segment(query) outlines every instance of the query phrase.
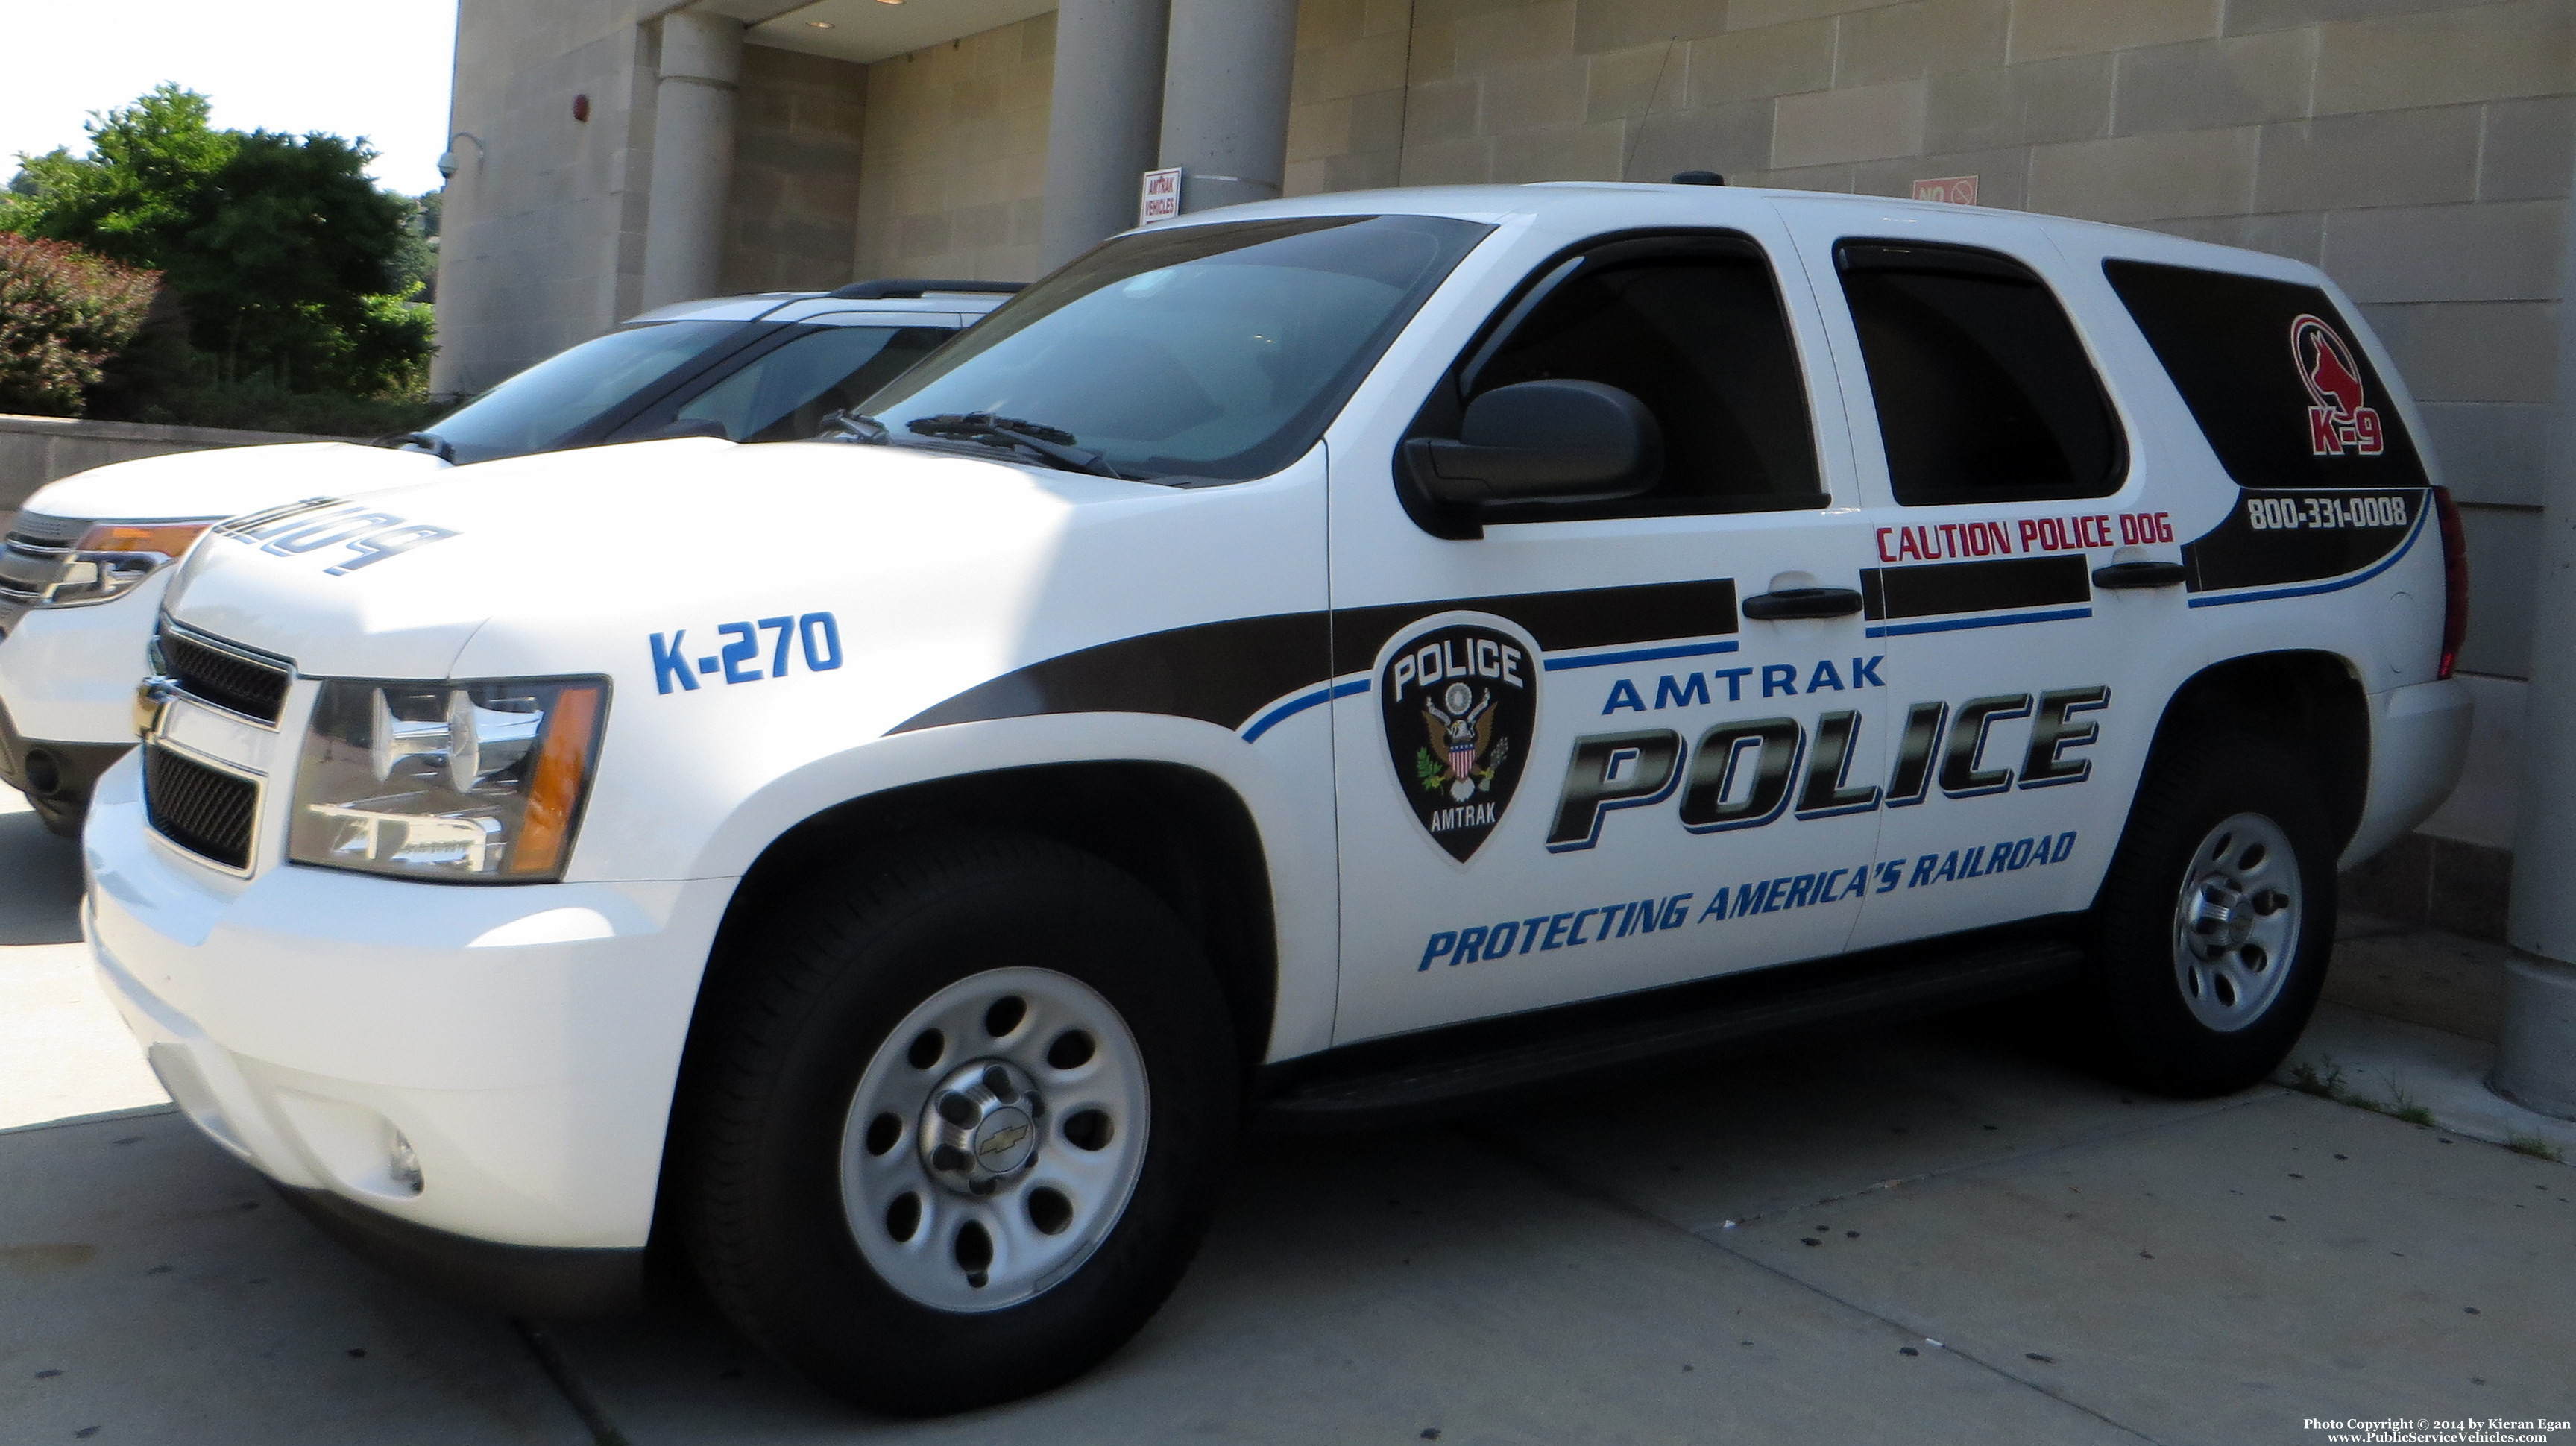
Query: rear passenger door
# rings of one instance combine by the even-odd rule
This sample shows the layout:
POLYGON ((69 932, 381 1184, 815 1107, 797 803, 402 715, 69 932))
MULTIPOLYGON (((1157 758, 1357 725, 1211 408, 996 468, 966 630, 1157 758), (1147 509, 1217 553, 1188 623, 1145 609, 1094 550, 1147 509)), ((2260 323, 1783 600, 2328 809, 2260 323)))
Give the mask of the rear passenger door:
POLYGON ((1345 941, 1337 1036, 1345 1041, 1578 1000, 1838 951, 1861 910, 1886 733, 1875 664, 1862 640, 1856 594, 1844 615, 1763 620, 1742 616, 1743 599, 1790 587, 1856 588, 1867 544, 1815 309, 1793 265, 1785 288, 1773 266, 1782 238, 1695 232, 1604 238, 1536 262, 1433 385, 1418 414, 1334 440, 1331 527, 1337 792, 1345 941), (1593 380, 1629 390, 1656 416, 1665 442, 1661 478, 1647 494, 1604 504, 1520 504, 1462 514, 1416 491, 1394 459, 1405 435, 1453 437, 1466 404, 1508 384, 1548 378, 1593 380))
POLYGON ((1885 656, 1896 742, 1882 798, 1880 872, 1852 945, 1864 947, 2086 907, 2118 834, 2163 697, 2141 687, 2143 660, 2172 647, 2185 619, 2177 568, 2161 587, 2097 590, 2097 568, 2177 557, 2169 522, 2161 525, 2094 342, 2064 303, 2064 265, 2038 225, 2009 216, 1904 214, 1871 221, 1847 207, 1815 208, 1793 221, 1837 345, 1868 523, 1865 636, 1885 656))

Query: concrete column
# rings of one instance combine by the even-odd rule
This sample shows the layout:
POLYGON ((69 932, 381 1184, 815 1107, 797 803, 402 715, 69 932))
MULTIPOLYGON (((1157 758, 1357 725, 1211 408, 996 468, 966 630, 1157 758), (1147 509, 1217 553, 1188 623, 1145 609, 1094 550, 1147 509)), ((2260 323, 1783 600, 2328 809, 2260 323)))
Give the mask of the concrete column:
POLYGON ((1159 164, 1186 168, 1180 208, 1185 212, 1278 197, 1282 191, 1297 0, 1172 0, 1163 94, 1159 164))
POLYGON ((2543 1113, 2576 1119, 2576 812, 2566 802, 2576 798, 2576 658, 2565 641, 2576 637, 2576 226, 2570 226, 2562 256, 2556 406, 2544 494, 2533 657, 2525 726, 2526 770, 2516 841, 2508 940, 2522 956, 2508 963, 2502 1036, 2491 1088, 2511 1100, 2543 1113))
POLYGON ((1169 0, 1062 0, 1058 12, 1049 129, 1047 185, 1040 244, 1040 270, 1052 270, 1105 238, 1135 226, 1142 173, 1156 164, 1169 0))
POLYGON ((647 309, 716 293, 718 287, 734 148, 734 129, 743 24, 727 16, 682 10, 663 17, 649 208, 646 220, 642 303, 647 309))

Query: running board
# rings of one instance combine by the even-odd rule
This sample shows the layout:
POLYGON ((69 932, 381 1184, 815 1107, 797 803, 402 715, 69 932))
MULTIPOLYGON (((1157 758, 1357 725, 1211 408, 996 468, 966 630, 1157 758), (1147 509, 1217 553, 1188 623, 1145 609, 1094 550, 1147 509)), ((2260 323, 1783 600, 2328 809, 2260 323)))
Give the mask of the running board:
POLYGON ((1303 1132, 1383 1126, 1452 1112, 1461 1106, 1615 1075, 1685 1056, 1709 1056, 1780 1045, 1868 1024, 1884 1024, 2038 991, 2076 978, 2087 956, 2061 929, 1963 936, 1900 949, 1754 971, 1737 976, 1348 1046, 1265 1069, 1255 1120, 1272 1128, 1303 1132))

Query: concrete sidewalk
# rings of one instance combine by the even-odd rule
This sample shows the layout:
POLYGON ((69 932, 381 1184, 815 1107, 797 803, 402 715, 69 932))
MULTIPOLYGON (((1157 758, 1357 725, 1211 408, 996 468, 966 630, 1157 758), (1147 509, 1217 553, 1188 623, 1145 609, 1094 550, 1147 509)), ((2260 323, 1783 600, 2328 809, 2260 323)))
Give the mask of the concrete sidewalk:
MULTIPOLYGON (((1697 1442, 2320 1442, 2307 1417, 2576 1416, 2576 1171, 2454 1132, 2276 1087, 2193 1104, 2130 1096, 2024 1049, 1971 1020, 1713 1067, 1418 1132, 1254 1142, 1206 1252, 1169 1306, 1134 1343, 1089 1377, 1036 1401, 932 1422, 890 1422, 853 1414, 783 1374, 686 1302, 630 1322, 521 1326, 428 1298, 344 1255, 167 1110, 0 1132, 0 1442, 671 1442, 1697 1442)), ((131 1100, 140 1066, 59 945, 36 937, 0 950, 0 1104, 78 1114, 131 1100)), ((0 819, 0 880, 54 879, 0 900, 0 930, 61 934, 69 849, 0 819)), ((2320 1018, 2348 1055, 2379 1018, 2344 1004, 2320 1018)))

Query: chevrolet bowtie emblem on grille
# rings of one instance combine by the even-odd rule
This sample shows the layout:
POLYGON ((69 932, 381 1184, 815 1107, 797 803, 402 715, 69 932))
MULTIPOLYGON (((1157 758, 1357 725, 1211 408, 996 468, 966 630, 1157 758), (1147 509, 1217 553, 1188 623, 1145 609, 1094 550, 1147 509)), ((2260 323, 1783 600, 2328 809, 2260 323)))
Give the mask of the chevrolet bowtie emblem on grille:
POLYGON ((149 739, 158 732, 168 705, 177 690, 176 680, 165 676, 147 676, 137 687, 132 709, 132 722, 138 738, 149 739))

